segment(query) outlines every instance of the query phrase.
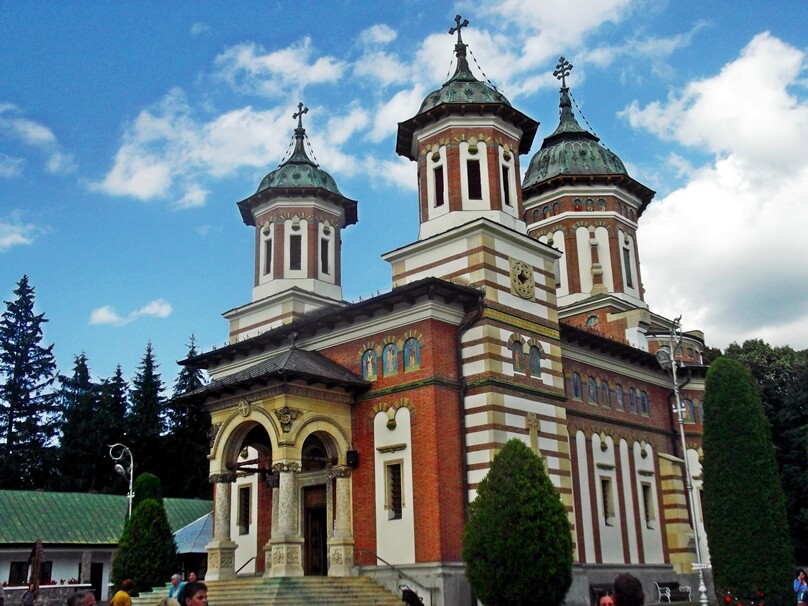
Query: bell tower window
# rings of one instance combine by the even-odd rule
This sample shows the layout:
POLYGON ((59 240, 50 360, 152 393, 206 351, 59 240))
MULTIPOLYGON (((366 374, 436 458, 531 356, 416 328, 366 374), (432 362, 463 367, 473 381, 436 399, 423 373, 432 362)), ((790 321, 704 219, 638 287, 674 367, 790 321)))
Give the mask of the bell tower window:
POLYGON ((271 237, 267 237, 264 241, 264 258, 263 275, 270 275, 272 270, 272 245, 273 241, 271 237))
POLYGON ((299 235, 291 235, 289 241, 289 266, 290 270, 300 270, 302 266, 302 237, 299 235))
POLYGON ((329 274, 329 241, 325 238, 321 238, 320 243, 321 272, 324 274, 329 274))
POLYGON ((631 256, 629 248, 625 247, 621 250, 623 250, 623 259, 625 271, 626 279, 626 284, 628 288, 633 288, 633 279, 631 269, 631 256))
POLYGON ((443 206, 445 193, 444 177, 443 166, 439 166, 433 169, 434 180, 435 202, 435 207, 439 207, 443 206))
POLYGON ((502 165, 502 177, 504 196, 504 204, 508 206, 512 206, 510 191, 510 171, 508 165, 502 165))
POLYGON ((467 168, 468 190, 470 200, 483 200, 482 189, 482 183, 481 176, 480 161, 476 159, 469 159, 466 164, 467 168))

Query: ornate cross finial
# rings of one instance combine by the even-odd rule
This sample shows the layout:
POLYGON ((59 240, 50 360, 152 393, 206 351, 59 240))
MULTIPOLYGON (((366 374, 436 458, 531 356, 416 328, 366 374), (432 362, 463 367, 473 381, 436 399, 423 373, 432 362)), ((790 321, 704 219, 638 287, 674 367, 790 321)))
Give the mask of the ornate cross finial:
POLYGON ((562 88, 566 88, 566 83, 565 78, 570 75, 573 65, 562 56, 561 56, 554 72, 553 73, 554 76, 562 81, 562 88))
POLYGON ((449 29, 449 34, 457 33, 457 44, 463 44, 461 30, 464 27, 468 27, 469 23, 468 19, 462 19, 461 15, 457 14, 455 20, 456 26, 449 29))
POLYGON ((304 113, 305 115, 309 111, 307 107, 306 108, 302 102, 299 102, 298 107, 298 112, 293 114, 293 119, 298 119, 298 128, 302 128, 302 117, 304 113))

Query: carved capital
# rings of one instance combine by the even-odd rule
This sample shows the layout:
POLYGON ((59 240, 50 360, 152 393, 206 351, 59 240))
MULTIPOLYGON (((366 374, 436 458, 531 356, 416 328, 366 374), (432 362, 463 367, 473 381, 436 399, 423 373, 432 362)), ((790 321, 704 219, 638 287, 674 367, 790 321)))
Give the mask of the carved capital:
POLYGON ((329 478, 347 478, 351 477, 352 472, 352 468, 348 466, 337 466, 328 468, 328 474, 329 478))
POLYGON ((282 461, 272 464, 272 470, 280 473, 298 473, 302 470, 302 466, 299 462, 291 461, 282 461))
POLYGON ((236 472, 225 472, 223 473, 211 474, 209 477, 209 481, 211 484, 216 483, 231 483, 235 482, 236 478, 236 472))

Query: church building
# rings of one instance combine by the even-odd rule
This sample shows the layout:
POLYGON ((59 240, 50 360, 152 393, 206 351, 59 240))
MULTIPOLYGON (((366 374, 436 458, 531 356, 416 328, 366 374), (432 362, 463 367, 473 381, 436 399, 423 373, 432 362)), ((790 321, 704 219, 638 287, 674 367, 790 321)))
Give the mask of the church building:
POLYGON ((395 589, 401 578, 434 606, 473 604, 460 553, 467 508, 499 449, 510 439, 520 439, 539 455, 568 512, 574 543, 574 578, 566 604, 591 605, 593 588, 628 570, 642 579, 650 600, 655 596, 654 581, 675 580, 697 587, 690 565, 696 561, 693 525, 698 527, 702 561, 708 558, 699 497, 701 482, 700 448, 704 378, 702 333, 688 332, 672 343, 672 321, 653 312, 645 302, 637 224, 655 193, 629 175, 621 159, 575 119, 567 80, 572 66, 562 57, 555 72, 561 82, 559 123, 531 156, 539 124, 470 70, 459 16, 450 32, 455 38, 455 75, 426 97, 415 115, 398 125, 396 152, 417 164, 419 229, 416 240, 382 256, 390 264, 392 290, 351 304, 342 299, 342 273, 361 269, 342 266, 342 232, 358 221, 358 206, 307 153, 304 104, 297 106, 293 153, 265 177, 255 193, 238 203, 243 223, 254 231, 254 269, 251 301, 224 314, 229 324, 229 344, 181 362, 208 371, 212 382, 185 397, 211 411, 210 479, 214 486, 214 534, 208 546, 207 581, 226 580, 243 573, 273 577, 369 575, 395 589), (681 435, 671 375, 661 368, 654 353, 663 348, 687 366, 689 382, 680 388, 686 430, 681 435), (693 508, 687 498, 685 457, 693 479, 693 508))

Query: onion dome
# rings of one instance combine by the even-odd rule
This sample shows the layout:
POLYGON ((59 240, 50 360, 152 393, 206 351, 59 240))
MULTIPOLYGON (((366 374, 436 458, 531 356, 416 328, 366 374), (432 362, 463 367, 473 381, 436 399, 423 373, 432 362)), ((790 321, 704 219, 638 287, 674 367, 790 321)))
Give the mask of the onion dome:
POLYGON ((431 92, 424 99, 416 116, 399 124, 397 144, 397 153, 415 160, 411 147, 414 131, 429 123, 451 114, 467 115, 494 114, 520 127, 524 133, 519 152, 528 153, 539 124, 512 107, 510 101, 491 84, 478 80, 473 74, 467 60, 467 45, 462 41, 461 28, 468 26, 468 20, 462 20, 458 14, 455 18, 456 26, 449 30, 450 34, 457 34, 457 42, 454 49, 457 62, 455 74, 438 89, 431 92))
POLYGON ((298 120, 298 125, 294 132, 294 150, 290 157, 277 168, 267 174, 261 181, 255 194, 238 203, 243 220, 247 225, 254 225, 252 210, 257 204, 270 198, 283 195, 295 197, 308 196, 316 196, 336 203, 345 209, 346 225, 353 224, 357 221, 356 201, 346 198, 340 191, 333 177, 316 163, 310 159, 305 150, 306 129, 302 126, 302 116, 309 110, 299 102, 297 112, 292 116, 298 120))
POLYGON ((573 112, 569 91, 564 79, 573 66, 562 57, 555 73, 562 81, 560 92, 560 121, 555 131, 544 139, 542 146, 530 161, 523 183, 523 191, 525 196, 557 186, 562 182, 580 181, 583 177, 590 183, 619 183, 643 200, 643 208, 653 198, 654 192, 630 177, 621 159, 613 152, 601 144, 598 137, 580 126, 573 112))

